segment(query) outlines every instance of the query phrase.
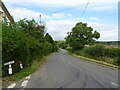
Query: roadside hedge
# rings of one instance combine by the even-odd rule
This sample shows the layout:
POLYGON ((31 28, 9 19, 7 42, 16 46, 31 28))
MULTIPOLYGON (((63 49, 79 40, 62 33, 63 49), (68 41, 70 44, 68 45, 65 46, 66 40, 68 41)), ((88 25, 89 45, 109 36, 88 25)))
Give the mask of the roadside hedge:
POLYGON ((119 50, 115 48, 111 48, 107 49, 107 56, 111 58, 118 57, 118 52, 119 50))
POLYGON ((106 48, 102 45, 93 45, 95 46, 88 47, 83 49, 84 52, 89 55, 96 58, 97 57, 101 57, 105 56, 106 52, 106 48))
POLYGON ((119 65, 120 65, 120 56, 119 58, 120 54, 120 49, 116 48, 105 48, 105 46, 101 44, 97 44, 89 47, 86 47, 81 50, 79 50, 74 52, 75 54, 87 57, 92 58, 98 60, 104 61, 112 64, 119 65))
POLYGON ((14 24, 3 22, 2 27, 2 75, 3 77, 8 76, 8 66, 4 66, 4 63, 11 61, 16 61, 14 62, 16 63, 12 64, 13 72, 14 74, 20 71, 20 63, 18 62, 22 61, 23 67, 25 68, 29 66, 36 60, 40 60, 40 58, 44 57, 44 56, 49 54, 53 52, 58 50, 58 48, 56 44, 50 35, 47 32, 47 36, 48 34, 50 38, 51 37, 52 42, 48 40, 48 37, 46 40, 45 34, 46 36, 45 30, 45 26, 42 26, 33 19, 34 20, 26 20, 24 19, 19 21, 14 24))

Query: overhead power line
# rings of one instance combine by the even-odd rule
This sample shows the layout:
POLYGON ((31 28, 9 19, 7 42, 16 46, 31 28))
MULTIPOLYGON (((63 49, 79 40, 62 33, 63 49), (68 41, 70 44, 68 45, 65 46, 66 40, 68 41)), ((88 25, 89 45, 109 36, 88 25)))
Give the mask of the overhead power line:
POLYGON ((82 18, 90 2, 90 0, 89 0, 84 9, 81 15, 80 20, 82 18))
MULTIPOLYGON (((73 7, 64 9, 62 10, 56 11, 52 13, 57 13, 67 11, 81 6, 82 5, 80 5, 73 7)), ((84 17, 83 16, 87 8, 90 3, 90 0, 87 1, 89 2, 87 2, 83 11, 81 15, 80 19, 84 17)))

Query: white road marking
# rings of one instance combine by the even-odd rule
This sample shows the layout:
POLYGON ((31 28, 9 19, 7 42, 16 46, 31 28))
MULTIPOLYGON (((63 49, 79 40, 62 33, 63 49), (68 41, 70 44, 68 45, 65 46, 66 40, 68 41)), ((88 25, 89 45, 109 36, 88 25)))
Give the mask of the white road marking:
POLYGON ((118 85, 112 82, 110 83, 116 86, 118 86, 118 85))
POLYGON ((25 78, 26 79, 30 79, 31 75, 30 75, 25 78))
POLYGON ((16 84, 17 83, 14 83, 9 86, 7 87, 10 88, 14 88, 16 84))
POLYGON ((29 77, 28 75, 25 79, 27 80, 23 81, 23 82, 21 86, 22 87, 26 87, 31 76, 30 74, 29 77))
POLYGON ((28 80, 25 80, 22 84, 21 86, 23 87, 27 86, 28 82, 28 80))

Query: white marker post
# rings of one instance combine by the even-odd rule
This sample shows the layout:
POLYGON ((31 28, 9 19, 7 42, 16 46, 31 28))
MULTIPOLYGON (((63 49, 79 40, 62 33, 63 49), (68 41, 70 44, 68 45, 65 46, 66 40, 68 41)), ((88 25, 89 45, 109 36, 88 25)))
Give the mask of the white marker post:
POLYGON ((15 63, 13 62, 15 61, 11 61, 3 64, 6 65, 4 66, 9 65, 8 72, 10 76, 12 73, 12 69, 11 64, 15 63))
POLYGON ((20 61, 20 68, 23 69, 22 61, 20 61))
POLYGON ((8 70, 10 76, 12 73, 12 69, 10 64, 9 66, 9 69, 8 70))

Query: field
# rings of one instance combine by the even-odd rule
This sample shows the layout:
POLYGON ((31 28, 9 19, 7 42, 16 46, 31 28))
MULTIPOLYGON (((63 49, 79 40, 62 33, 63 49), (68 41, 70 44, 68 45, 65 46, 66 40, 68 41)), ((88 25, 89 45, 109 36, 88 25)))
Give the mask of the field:
POLYGON ((106 48, 120 48, 120 45, 105 45, 106 48))

